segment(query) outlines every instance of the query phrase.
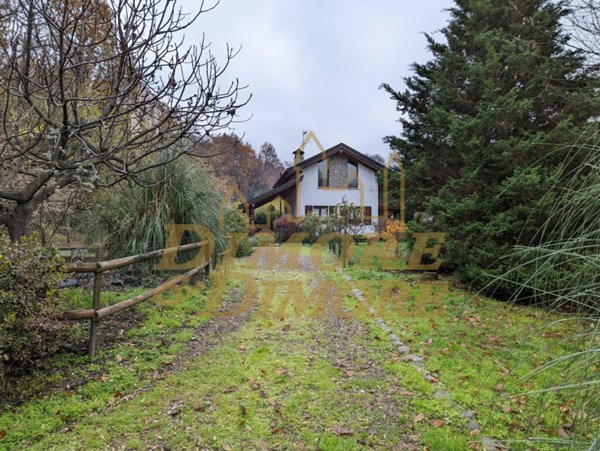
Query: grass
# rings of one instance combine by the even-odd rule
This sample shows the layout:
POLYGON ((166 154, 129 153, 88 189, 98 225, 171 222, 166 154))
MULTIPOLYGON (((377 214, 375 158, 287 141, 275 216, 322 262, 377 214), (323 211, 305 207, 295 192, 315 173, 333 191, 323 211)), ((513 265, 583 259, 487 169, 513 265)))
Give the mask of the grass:
MULTIPOLYGON (((408 260, 404 258, 398 258, 396 254, 396 243, 377 241, 378 242, 366 243, 362 242, 351 246, 349 250, 350 256, 350 266, 355 269, 372 270, 382 270, 382 269, 399 271, 404 269, 408 260)), ((405 253, 404 248, 401 253, 405 253)))
MULTIPOLYGON (((577 331, 584 332, 584 325, 559 314, 549 314, 537 308, 513 305, 473 295, 449 286, 448 281, 400 280, 383 272, 372 278, 363 271, 355 274, 359 286, 377 308, 377 313, 412 350, 426 357, 427 367, 446 385, 454 400, 466 408, 475 410, 486 434, 499 439, 522 440, 530 438, 544 439, 566 437, 575 419, 573 404, 566 393, 541 393, 535 396, 530 393, 545 388, 550 377, 559 382, 568 363, 549 374, 535 371, 555 358, 577 351, 577 345, 567 338, 577 331)), ((428 400, 420 406, 423 412, 437 409, 437 405, 430 406, 428 400)))
MULTIPOLYGON (((539 310, 502 304, 449 287, 447 283, 406 280, 382 271, 352 267, 347 271, 393 330, 412 350, 425 356, 427 368, 443 382, 453 398, 436 398, 436 388, 395 352, 365 307, 346 295, 348 289, 334 263, 324 251, 299 245, 281 248, 259 248, 251 258, 238 260, 227 272, 213 273, 211 282, 173 292, 137 307, 141 320, 109 346, 102 346, 96 358, 66 354, 56 355, 48 364, 54 371, 40 370, 23 379, 23 385, 39 387, 31 392, 23 389, 24 403, 5 405, 0 417, 0 449, 92 449, 112 447, 119 449, 307 449, 340 450, 372 448, 392 449, 410 445, 435 450, 464 450, 477 439, 468 433, 461 408, 475 409, 487 435, 499 438, 551 437, 567 432, 572 412, 567 398, 554 394, 538 399, 521 395, 518 379, 550 357, 570 349, 570 342, 539 352, 566 330, 581 326, 562 322, 538 331, 541 322, 561 318, 539 310), (338 300, 337 313, 348 317, 344 321, 326 312, 338 300), (237 327, 231 327, 226 312, 236 310, 237 327), (527 422, 533 412, 544 412, 535 425, 527 422), (536 360, 520 361, 537 349, 536 360)), ((74 304, 89 302, 81 292, 72 292, 74 304)), ((522 382, 538 388, 543 384, 536 377, 522 382)))
MULTIPOLYGON (((15 381, 11 403, 1 403, 0 428, 7 435, 0 440, 0 449, 31 446, 46 435, 58 432, 71 422, 105 408, 125 394, 145 386, 150 382, 153 374, 163 366, 173 362, 175 354, 190 338, 186 331, 205 320, 193 314, 201 311, 207 296, 200 285, 197 289, 186 289, 176 293, 171 292, 159 297, 153 303, 143 304, 133 309, 146 319, 122 335, 115 344, 109 347, 100 347, 96 356, 92 358, 65 352, 55 356, 45 363, 46 367, 15 381), (160 305, 163 300, 171 301, 177 296, 185 298, 185 302, 175 304, 166 311, 160 305), (23 405, 18 399, 27 399, 23 405)), ((89 292, 73 289, 68 295, 74 307, 86 307, 90 305, 89 292)), ((104 302, 118 302, 145 290, 141 288, 103 296, 104 302)))

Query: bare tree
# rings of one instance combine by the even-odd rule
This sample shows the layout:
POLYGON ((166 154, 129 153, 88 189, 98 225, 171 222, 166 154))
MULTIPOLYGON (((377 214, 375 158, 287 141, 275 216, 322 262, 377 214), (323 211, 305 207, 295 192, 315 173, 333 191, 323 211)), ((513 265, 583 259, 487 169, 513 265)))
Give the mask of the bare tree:
POLYGON ((199 15, 210 10, 202 3, 196 15, 186 15, 174 0, 0 0, 0 224, 6 225, 13 241, 25 234, 35 210, 58 190, 73 184, 110 186, 126 178, 136 179, 144 171, 169 161, 158 156, 167 150, 172 159, 191 152, 183 138, 190 135, 208 138, 211 133, 227 128, 236 119, 236 110, 247 103, 248 99, 239 100, 240 88, 237 80, 221 87, 223 75, 235 53, 229 46, 223 64, 217 62, 204 39, 196 46, 185 47, 181 33, 194 24, 199 15))
POLYGON ((600 66, 600 2, 597 0, 568 0, 570 13, 567 17, 566 24, 569 30, 571 37, 570 45, 582 51, 586 54, 589 66, 597 70, 600 66))

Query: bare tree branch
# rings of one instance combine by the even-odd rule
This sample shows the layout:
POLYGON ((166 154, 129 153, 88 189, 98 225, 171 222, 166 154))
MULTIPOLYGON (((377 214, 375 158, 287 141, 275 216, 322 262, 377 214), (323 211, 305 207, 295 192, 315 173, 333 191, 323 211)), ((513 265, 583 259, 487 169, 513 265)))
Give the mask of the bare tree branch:
POLYGON ((128 178, 136 179, 147 170, 169 161, 161 156, 167 149, 172 158, 196 153, 188 137, 209 135, 228 128, 237 120, 237 112, 250 98, 239 99, 241 87, 237 80, 224 84, 223 78, 236 51, 227 46, 225 60, 219 65, 204 38, 195 46, 186 46, 180 33, 194 24, 199 15, 211 10, 215 5, 205 8, 203 1, 197 13, 189 15, 183 13, 175 0, 0 0, 0 118, 0 224, 7 226, 13 240, 25 233, 33 212, 59 188, 75 183, 107 187, 128 178))

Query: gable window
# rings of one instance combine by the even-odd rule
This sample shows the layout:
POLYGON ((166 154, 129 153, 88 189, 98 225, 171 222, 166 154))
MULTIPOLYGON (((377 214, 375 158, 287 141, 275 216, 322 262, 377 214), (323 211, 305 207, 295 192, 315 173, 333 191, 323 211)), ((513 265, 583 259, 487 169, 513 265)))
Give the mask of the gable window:
POLYGON ((356 163, 348 162, 348 167, 347 171, 348 175, 348 188, 358 188, 358 166, 356 163))
POLYGON ((319 163, 318 168, 318 186, 319 188, 324 187, 328 187, 329 185, 329 162, 328 160, 324 160, 319 163))

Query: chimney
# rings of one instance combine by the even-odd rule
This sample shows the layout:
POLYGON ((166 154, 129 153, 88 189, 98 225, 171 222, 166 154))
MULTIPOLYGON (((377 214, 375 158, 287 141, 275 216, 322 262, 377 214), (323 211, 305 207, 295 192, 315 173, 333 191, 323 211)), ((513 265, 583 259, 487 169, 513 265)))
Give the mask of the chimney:
POLYGON ((304 152, 302 149, 298 148, 297 150, 293 152, 294 158, 293 162, 295 166, 296 165, 303 161, 304 157, 304 152))

